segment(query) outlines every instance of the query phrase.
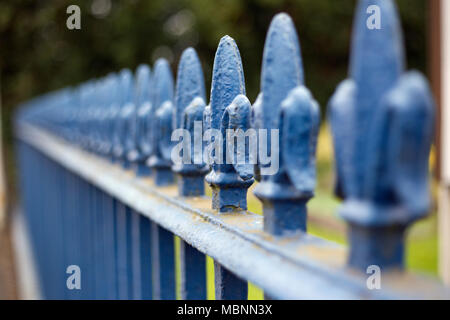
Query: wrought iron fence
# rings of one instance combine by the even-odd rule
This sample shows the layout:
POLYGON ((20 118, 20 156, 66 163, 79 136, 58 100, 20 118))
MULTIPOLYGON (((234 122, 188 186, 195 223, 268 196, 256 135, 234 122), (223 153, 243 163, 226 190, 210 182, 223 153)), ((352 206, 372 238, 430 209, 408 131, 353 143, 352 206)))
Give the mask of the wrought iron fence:
POLYGON ((193 47, 185 49, 179 64, 175 88, 168 62, 163 59, 157 61, 152 72, 148 65, 141 65, 134 75, 127 69, 81 85, 45 95, 26 103, 16 117, 16 134, 23 208, 32 237, 44 297, 74 299, 176 299, 176 280, 175 263, 179 258, 181 273, 181 299, 206 299, 206 254, 214 259, 215 299, 247 299, 248 280, 261 287, 269 298, 306 299, 449 298, 448 290, 432 280, 411 275, 403 270, 405 229, 429 211, 428 158, 433 134, 434 106, 426 80, 418 72, 405 72, 400 25, 394 4, 391 0, 377 1, 382 17, 382 28, 374 29, 367 27, 367 8, 372 1, 361 0, 356 12, 349 78, 338 87, 329 104, 328 116, 333 132, 337 172, 336 194, 345 201, 338 212, 348 223, 349 251, 338 245, 307 234, 307 202, 315 195, 315 153, 320 116, 318 104, 305 86, 299 41, 291 17, 281 13, 273 19, 266 38, 261 75, 261 94, 252 105, 245 96, 245 84, 241 58, 235 41, 227 36, 221 39, 215 56, 210 101, 207 106, 202 66, 193 47), (244 135, 244 152, 215 137, 204 137, 211 128, 221 133, 253 130, 277 135, 252 141, 244 135), (178 163, 173 160, 173 133, 177 128, 206 143, 183 149, 182 157, 189 162, 178 163), (254 193, 263 204, 263 216, 247 211, 247 191, 258 180, 254 193), (81 272, 81 290, 69 290, 67 270, 68 266, 77 266, 81 272), (382 274, 382 288, 377 290, 367 285, 367 269, 379 267, 382 274), (256 159, 248 149, 260 150, 265 144, 269 163, 257 152, 256 159), (219 161, 231 153, 232 157, 244 157, 245 163, 219 161), (210 146, 224 146, 224 154, 205 152, 210 146), (174 249, 174 234, 182 240, 179 253, 174 249), (205 196, 205 180, 212 188, 212 197, 205 196), (276 153, 276 172, 269 173, 276 153))

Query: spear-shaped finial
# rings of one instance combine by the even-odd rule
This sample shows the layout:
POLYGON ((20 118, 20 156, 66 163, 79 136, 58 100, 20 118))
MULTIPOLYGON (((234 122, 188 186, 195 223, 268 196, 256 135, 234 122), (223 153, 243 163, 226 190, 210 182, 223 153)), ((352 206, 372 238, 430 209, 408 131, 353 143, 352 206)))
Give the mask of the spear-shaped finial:
POLYGON ((169 185, 175 181, 171 169, 172 162, 171 159, 171 153, 172 145, 171 141, 172 127, 172 118, 174 110, 173 101, 173 79, 169 64, 166 59, 158 59, 155 64, 154 71, 154 76, 152 80, 153 86, 153 108, 155 108, 155 114, 152 129, 152 155, 148 160, 148 165, 154 169, 155 175, 155 184, 159 186, 169 185))
MULTIPOLYGON (((257 129, 266 129, 268 133, 266 150, 272 161, 264 163, 259 154, 258 168, 262 181, 255 191, 255 195, 263 202, 264 220, 264 227, 266 231, 276 235, 281 235, 299 230, 306 231, 306 203, 314 195, 315 181, 315 152, 319 122, 319 106, 303 83, 303 69, 298 38, 292 20, 287 14, 281 13, 274 17, 267 34, 264 52, 261 85, 261 92, 254 106, 254 124, 257 129)), ((262 149, 260 136, 260 154, 262 149)))
POLYGON ((234 129, 233 126, 245 131, 250 127, 250 104, 245 96, 245 83, 240 53, 234 40, 230 36, 226 36, 221 39, 215 55, 211 93, 210 109, 205 110, 211 117, 205 121, 216 134, 209 146, 216 146, 213 156, 212 171, 207 175, 206 180, 211 186, 213 191, 213 208, 223 212, 247 209, 247 190, 254 181, 251 174, 241 169, 236 161, 227 164, 225 159, 228 149, 224 134, 227 129, 234 129), (236 107, 240 112, 235 112, 236 107), (236 122, 240 123, 237 127, 236 122))
POLYGON ((404 253, 404 233, 407 226, 427 213, 430 204, 428 185, 428 158, 433 134, 434 106, 426 80, 416 72, 405 73, 402 36, 396 9, 392 0, 360 0, 355 18, 350 73, 350 78, 344 81, 337 89, 329 104, 329 116, 332 127, 336 159, 337 180, 336 193, 346 200, 339 212, 350 225, 349 231, 350 251, 349 262, 351 266, 365 271, 368 266, 376 265, 382 268, 402 268, 404 253), (376 7, 381 21, 380 28, 368 28, 367 23, 368 15, 367 10, 370 6, 376 7))
POLYGON ((173 129, 186 129, 189 136, 183 137, 183 153, 183 161, 174 164, 172 168, 179 176, 178 183, 180 196, 199 196, 204 194, 204 177, 208 170, 202 160, 202 128, 201 124, 205 107, 205 94, 204 81, 202 67, 196 52, 193 48, 188 48, 182 54, 178 68, 175 101, 175 111, 173 117, 173 129), (196 144, 200 144, 199 151, 196 144))

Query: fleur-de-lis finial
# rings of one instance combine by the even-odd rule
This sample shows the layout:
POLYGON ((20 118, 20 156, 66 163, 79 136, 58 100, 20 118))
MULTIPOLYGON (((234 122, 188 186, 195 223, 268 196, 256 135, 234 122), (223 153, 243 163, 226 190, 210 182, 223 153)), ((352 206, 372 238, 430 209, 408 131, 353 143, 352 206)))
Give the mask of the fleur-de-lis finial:
POLYGON ((245 96, 245 84, 242 64, 238 48, 234 40, 230 36, 225 36, 220 41, 216 54, 214 62, 210 107, 205 110, 205 115, 210 118, 205 119, 206 125, 212 129, 222 133, 209 145, 216 143, 223 144, 218 148, 225 152, 218 154, 213 154, 212 171, 207 175, 206 180, 211 186, 213 191, 213 209, 217 209, 221 212, 227 212, 247 209, 247 190, 254 181, 251 175, 236 163, 230 164, 225 163, 225 157, 228 149, 224 139, 223 133, 228 129, 233 129, 239 122, 239 127, 245 131, 250 127, 250 118, 251 106, 248 100, 245 96))
POLYGON ((404 232, 407 226, 427 213, 430 203, 428 185, 428 159, 433 133, 434 105, 426 80, 417 72, 405 73, 402 35, 396 9, 392 0, 360 0, 355 17, 350 72, 350 78, 344 81, 337 89, 329 104, 329 116, 332 127, 336 159, 337 182, 336 193, 346 201, 340 211, 341 216, 349 223, 350 254, 348 263, 353 267, 364 270, 371 265, 377 265, 382 268, 403 268, 404 244, 404 232), (382 28, 372 30, 366 27, 367 9, 370 5, 377 5, 380 9, 382 28))
POLYGON ((137 109, 136 130, 137 172, 137 176, 145 176, 151 174, 151 168, 145 163, 151 154, 151 127, 153 112, 153 107, 151 101, 151 91, 152 87, 151 78, 151 71, 149 65, 140 65, 137 70, 136 93, 136 105, 137 109))
POLYGON ((202 68, 196 52, 193 48, 188 48, 182 54, 178 68, 175 99, 175 110, 173 118, 173 129, 186 129, 189 133, 188 137, 183 138, 184 147, 182 152, 187 152, 182 157, 189 163, 175 163, 172 168, 179 176, 178 182, 179 194, 182 196, 199 196, 204 194, 204 177, 208 171, 207 166, 201 161, 197 161, 196 157, 201 160, 203 149, 197 150, 193 143, 197 140, 202 141, 202 128, 201 124, 205 107, 205 95, 204 80, 202 68))
POLYGON ((174 110, 173 101, 173 79, 169 64, 166 59, 158 59, 155 64, 154 71, 154 76, 152 81, 153 85, 153 108, 155 108, 155 113, 151 131, 152 139, 152 155, 148 160, 148 165, 153 168, 155 175, 155 184, 159 186, 164 186, 173 183, 174 179, 171 169, 172 164, 171 157, 172 141, 171 143, 172 125, 172 118, 174 110))
POLYGON ((264 220, 264 229, 273 234, 278 235, 299 230, 306 231, 306 203, 313 196, 315 185, 315 153, 319 123, 319 106, 303 83, 303 70, 299 43, 293 22, 289 16, 283 13, 275 16, 270 26, 266 39, 263 60, 261 87, 261 92, 254 106, 254 126, 258 129, 266 129, 271 136, 267 140, 267 153, 271 155, 273 160, 271 163, 263 163, 259 158, 258 167, 262 181, 255 190, 255 195, 263 202, 264 220), (277 157, 279 160, 278 171, 268 170, 270 166, 275 166, 277 157), (270 130, 279 134, 272 137, 270 130))
POLYGON ((120 91, 119 96, 119 104, 118 109, 115 120, 114 137, 114 142, 113 151, 115 159, 122 164, 124 168, 129 168, 129 163, 126 158, 125 146, 126 140, 126 115, 130 109, 130 105, 133 100, 133 77, 131 71, 128 69, 123 69, 119 75, 119 79, 118 90, 120 91))
MULTIPOLYGON (((106 123, 107 125, 108 107, 109 107, 108 102, 108 77, 106 77, 97 81, 97 108, 98 110, 96 120, 96 128, 98 136, 98 141, 99 145, 98 147, 98 151, 100 155, 106 157, 109 152, 109 144, 106 123)), ((69 115, 70 113, 70 108, 67 108, 69 115)))

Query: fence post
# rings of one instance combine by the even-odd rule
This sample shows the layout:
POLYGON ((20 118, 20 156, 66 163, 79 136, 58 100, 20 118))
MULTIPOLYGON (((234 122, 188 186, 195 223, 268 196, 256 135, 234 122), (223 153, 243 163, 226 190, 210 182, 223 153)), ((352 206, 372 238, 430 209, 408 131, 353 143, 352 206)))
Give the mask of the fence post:
MULTIPOLYGON (((278 235, 299 230, 306 231, 306 220, 307 216, 306 203, 313 196, 315 187, 315 153, 319 123, 319 107, 309 91, 303 84, 303 71, 300 48, 294 25, 290 17, 283 13, 277 15, 272 22, 267 35, 264 52, 261 82, 261 94, 254 106, 254 125, 261 132, 264 128, 270 136, 267 140, 268 145, 267 149, 269 155, 279 157, 278 167, 272 168, 277 162, 264 163, 259 159, 259 172, 262 180, 255 190, 255 195, 262 201, 264 214, 264 229, 271 234, 278 235), (279 133, 272 137, 272 132, 279 133)), ((260 152, 262 142, 260 137, 260 152)))
POLYGON ((417 72, 405 73, 403 46, 399 19, 393 1, 389 0, 377 1, 382 19, 381 29, 369 29, 366 24, 367 18, 366 10, 374 1, 360 0, 355 19, 349 79, 343 82, 337 89, 329 104, 330 111, 329 115, 333 133, 337 168, 336 193, 346 200, 339 213, 349 224, 349 237, 350 247, 349 266, 365 271, 370 265, 376 265, 382 268, 402 268, 404 261, 404 237, 405 229, 416 220, 426 215, 430 205, 428 178, 428 159, 433 135, 434 105, 426 80, 417 72))

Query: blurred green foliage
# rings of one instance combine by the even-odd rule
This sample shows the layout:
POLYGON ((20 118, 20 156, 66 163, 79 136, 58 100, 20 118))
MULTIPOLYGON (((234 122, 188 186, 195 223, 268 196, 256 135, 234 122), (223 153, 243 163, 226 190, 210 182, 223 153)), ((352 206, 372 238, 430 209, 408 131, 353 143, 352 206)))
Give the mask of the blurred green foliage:
MULTIPOLYGON (((174 71, 182 51, 188 46, 195 46, 203 64, 207 89, 210 85, 212 66, 216 47, 221 37, 228 34, 236 40, 242 56, 249 99, 254 102, 259 90, 259 81, 264 39, 271 19, 276 13, 284 11, 290 14, 296 24, 302 48, 307 86, 311 89, 323 108, 339 81, 345 78, 348 62, 351 27, 356 0, 150 0, 146 1, 130 0, 125 1, 93 0, 86 1, 64 0, 52 1, 16 0, 12 1, 0 0, 0 62, 4 128, 8 142, 11 141, 11 116, 13 108, 21 102, 41 93, 81 82, 125 67, 133 69, 141 63, 151 63, 161 55, 171 60, 174 71), (81 7, 81 30, 69 30, 66 26, 66 9, 72 3, 81 7)), ((425 0, 398 0, 405 36, 409 66, 426 71, 426 16, 427 6, 425 0)))

